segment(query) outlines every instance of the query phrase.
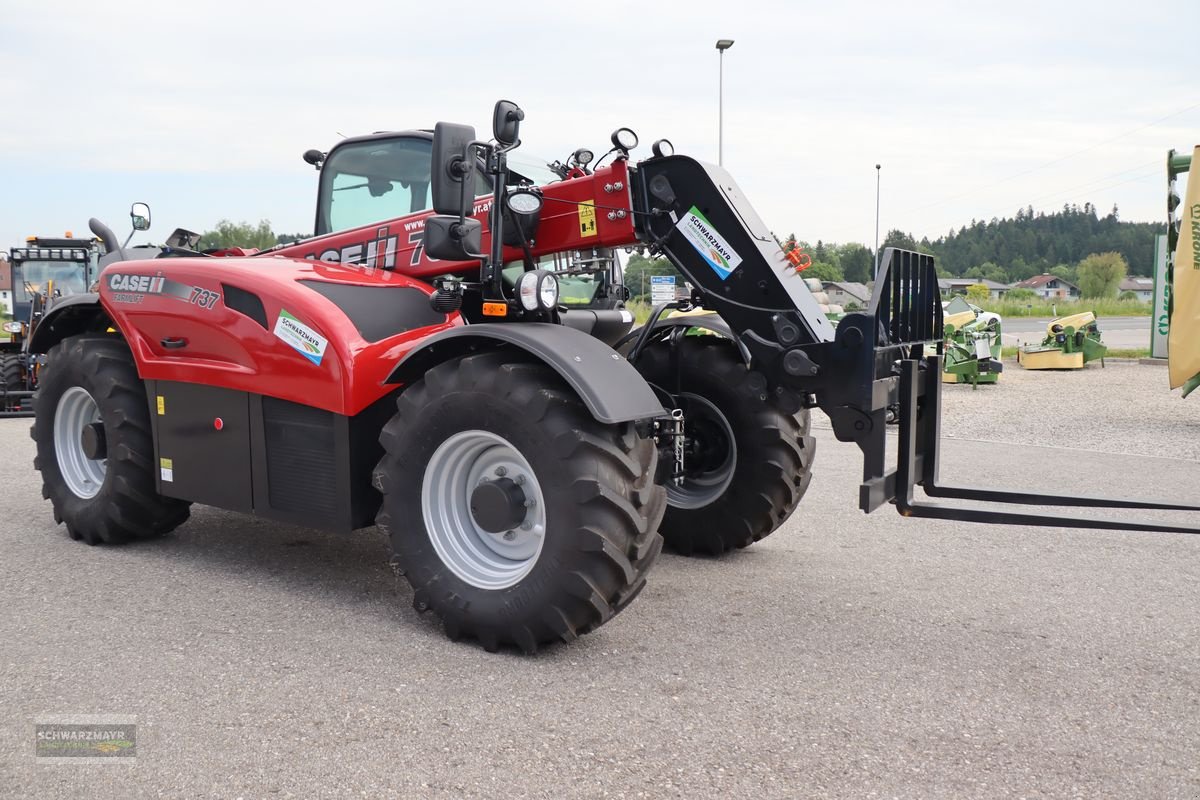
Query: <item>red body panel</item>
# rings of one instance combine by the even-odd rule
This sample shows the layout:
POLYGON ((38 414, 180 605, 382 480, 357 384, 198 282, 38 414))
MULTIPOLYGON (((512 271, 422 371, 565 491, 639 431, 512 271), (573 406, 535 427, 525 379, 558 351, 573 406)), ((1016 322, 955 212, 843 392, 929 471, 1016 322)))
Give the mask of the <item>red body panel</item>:
MULTIPOLYGON (((325 236, 257 255, 216 258, 175 258, 116 263, 105 269, 100 278, 101 303, 129 342, 142 379, 189 382, 272 396, 349 416, 356 414, 395 388, 383 382, 398 361, 431 334, 466 322, 456 313, 445 321, 368 343, 338 305, 297 281, 314 280, 377 287, 416 287, 428 296, 432 289, 418 278, 478 271, 478 261, 450 262, 427 258, 422 245, 424 222, 433 212, 427 211, 325 236), (317 364, 273 332, 283 311, 328 342, 317 364), (226 305, 222 282, 258 296, 264 305, 268 329, 226 305), (186 339, 184 346, 169 348, 163 343, 186 339)), ((593 174, 544 186, 545 202, 533 252, 539 255, 596 247, 615 247, 635 242, 627 161, 621 159, 593 174)), ((492 200, 482 197, 475 202, 475 216, 484 223, 483 249, 489 248, 487 217, 492 200)), ((505 260, 521 259, 521 250, 506 247, 505 260)))
POLYGON ((100 281, 101 303, 130 344, 142 379, 191 382, 272 396, 350 416, 357 413, 395 388, 383 383, 396 362, 429 335, 465 322, 455 313, 443 324, 423 327, 373 342, 366 341, 343 311, 329 299, 297 281, 310 280, 370 286, 382 291, 395 287, 413 287, 429 295, 428 285, 393 272, 275 256, 248 258, 174 258, 116 263, 103 270, 100 281), (328 342, 318 364, 273 332, 283 310, 328 342), (259 296, 266 314, 267 330, 248 316, 226 306, 222 282, 259 296), (165 347, 163 341, 185 339, 187 345, 174 349, 165 347))
MULTIPOLYGON (((533 249, 535 256, 595 247, 614 247, 635 243, 627 161, 621 159, 591 175, 542 186, 546 200, 533 249), (594 203, 593 214, 581 209, 581 203, 594 203), (609 220, 610 211, 616 218, 609 220)), ((434 212, 424 211, 404 217, 303 241, 270 253, 331 262, 364 263, 419 278, 478 271, 479 261, 454 262, 431 259, 425 254, 422 244, 424 222, 434 212)), ((491 198, 476 198, 473 215, 484 224, 483 248, 486 253, 490 245, 487 216, 491 206, 491 198)), ((522 256, 520 248, 505 248, 505 260, 519 260, 522 256)))

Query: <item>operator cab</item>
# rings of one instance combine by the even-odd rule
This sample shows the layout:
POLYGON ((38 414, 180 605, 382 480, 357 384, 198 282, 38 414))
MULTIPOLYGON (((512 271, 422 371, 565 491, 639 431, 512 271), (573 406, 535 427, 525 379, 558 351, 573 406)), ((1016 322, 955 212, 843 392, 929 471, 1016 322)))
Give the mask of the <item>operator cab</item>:
POLYGON ((55 298, 87 292, 97 270, 98 249, 92 240, 67 238, 29 237, 25 247, 12 248, 10 255, 13 289, 13 328, 21 324, 23 332, 31 324, 34 316, 40 315, 55 298))
MULTIPOLYGON (((318 236, 354 229, 433 209, 432 177, 433 137, 432 131, 412 130, 397 132, 385 132, 345 139, 325 154, 317 150, 306 151, 303 159, 320 171, 314 233, 318 236)), ((616 252, 607 247, 553 255, 538 260, 538 267, 559 274, 562 305, 578 310, 622 308, 621 266, 616 252)), ((515 152, 508 154, 508 187, 540 186, 585 175, 593 154, 582 148, 571 155, 566 165, 515 152)), ((489 202, 493 191, 492 179, 480 161, 473 172, 475 202, 489 202)), ((505 264, 502 275, 506 286, 512 288, 526 267, 519 261, 505 264)))
MULTIPOLYGON (((305 161, 319 167, 321 173, 314 232, 316 236, 355 228, 432 209, 431 171, 433 134, 427 130, 381 133, 347 139, 339 143, 326 156, 312 150, 305 154, 305 161)), ((523 158, 513 155, 510 164, 511 184, 543 185, 563 179, 549 165, 534 158, 523 158)), ((481 167, 475 171, 475 196, 482 199, 492 193, 491 180, 481 167)))

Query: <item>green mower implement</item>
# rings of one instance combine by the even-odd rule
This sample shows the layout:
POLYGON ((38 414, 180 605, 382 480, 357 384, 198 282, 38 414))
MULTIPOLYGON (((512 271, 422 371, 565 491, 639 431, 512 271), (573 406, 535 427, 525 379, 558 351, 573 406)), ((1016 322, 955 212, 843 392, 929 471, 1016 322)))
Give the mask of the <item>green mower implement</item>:
POLYGON ((944 307, 944 329, 945 351, 942 378, 942 383, 969 383, 976 389, 980 383, 991 384, 997 383, 1003 368, 1001 357, 1001 316, 992 312, 984 312, 979 308, 966 302, 962 297, 956 297, 944 307))

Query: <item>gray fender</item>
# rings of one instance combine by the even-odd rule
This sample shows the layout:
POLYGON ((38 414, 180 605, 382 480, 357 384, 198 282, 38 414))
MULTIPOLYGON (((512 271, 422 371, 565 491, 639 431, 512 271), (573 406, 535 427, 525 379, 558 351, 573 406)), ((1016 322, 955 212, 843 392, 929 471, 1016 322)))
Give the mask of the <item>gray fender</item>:
MULTIPOLYGON (((751 360, 749 352, 724 319, 714 312, 703 314, 660 318, 654 325, 652 337, 659 337, 659 332, 679 328, 698 328, 710 331, 730 340, 734 344, 745 363, 749 365, 751 360)), ((641 328, 637 328, 625 335, 614 347, 626 353, 641 333, 641 328)))
POLYGON ((387 383, 410 383, 438 364, 470 352, 500 346, 511 346, 526 352, 554 369, 580 397, 594 417, 602 423, 612 424, 663 416, 667 413, 648 384, 627 360, 602 341, 572 328, 548 323, 522 323, 502 324, 484 323, 452 328, 435 335, 399 361, 387 379, 387 383))
POLYGON ((62 297, 54 302, 39 322, 31 337, 27 341, 27 351, 36 354, 43 354, 60 341, 67 337, 90 332, 102 332, 111 324, 106 311, 101 307, 99 293, 84 293, 62 297))

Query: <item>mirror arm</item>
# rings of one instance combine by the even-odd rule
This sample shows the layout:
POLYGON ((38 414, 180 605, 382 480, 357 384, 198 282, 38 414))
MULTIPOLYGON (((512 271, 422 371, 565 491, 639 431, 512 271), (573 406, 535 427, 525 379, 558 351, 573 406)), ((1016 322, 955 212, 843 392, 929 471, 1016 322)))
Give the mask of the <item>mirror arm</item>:
POLYGON ((489 156, 489 170, 494 176, 493 202, 490 211, 490 257, 484 265, 481 277, 481 281, 492 299, 504 300, 501 269, 503 261, 503 205, 506 189, 507 170, 505 153, 509 148, 496 148, 489 156))

